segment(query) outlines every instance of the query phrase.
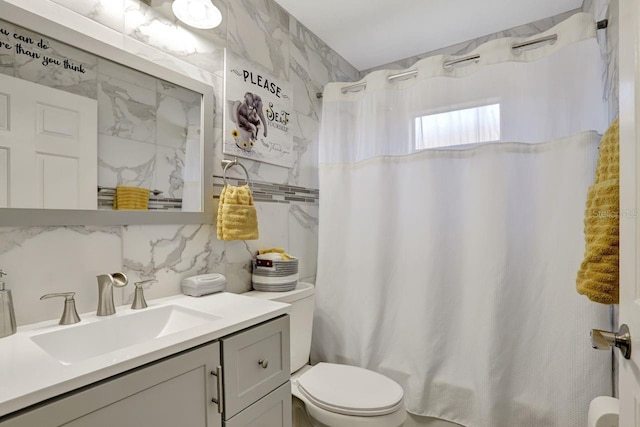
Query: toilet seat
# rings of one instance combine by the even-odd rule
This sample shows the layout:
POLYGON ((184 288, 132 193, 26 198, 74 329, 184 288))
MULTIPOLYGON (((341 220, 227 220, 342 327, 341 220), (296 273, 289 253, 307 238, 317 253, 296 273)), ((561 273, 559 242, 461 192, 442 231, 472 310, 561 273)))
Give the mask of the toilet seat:
POLYGON ((297 378, 298 389, 305 398, 318 407, 337 414, 364 417, 383 416, 397 411, 403 406, 403 389, 392 380, 378 373, 365 369, 353 366, 324 363, 319 363, 297 378))

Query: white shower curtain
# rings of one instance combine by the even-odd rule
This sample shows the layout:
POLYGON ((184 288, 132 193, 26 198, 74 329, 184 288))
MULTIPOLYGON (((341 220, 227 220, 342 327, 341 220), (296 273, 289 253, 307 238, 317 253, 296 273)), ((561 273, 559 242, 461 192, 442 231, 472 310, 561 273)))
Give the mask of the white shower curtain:
POLYGON ((417 63, 418 77, 390 84, 386 77, 394 72, 377 72, 365 78, 366 90, 356 93, 340 93, 345 84, 331 84, 325 89, 320 141, 320 237, 312 361, 330 361, 367 367, 395 379, 405 389, 405 405, 410 412, 450 420, 469 427, 584 427, 589 402, 595 395, 611 394, 611 354, 590 349, 588 329, 609 327, 607 308, 587 301, 573 290, 584 247, 583 218, 587 188, 593 180, 599 136, 607 125, 606 107, 601 98, 600 61, 593 20, 586 14, 578 14, 547 32, 559 34, 557 43, 514 55, 510 50, 512 39, 495 40, 478 48, 481 63, 443 72, 444 57, 429 58, 417 63), (490 104, 500 104, 500 141, 457 148, 416 150, 417 118, 428 114, 490 104))

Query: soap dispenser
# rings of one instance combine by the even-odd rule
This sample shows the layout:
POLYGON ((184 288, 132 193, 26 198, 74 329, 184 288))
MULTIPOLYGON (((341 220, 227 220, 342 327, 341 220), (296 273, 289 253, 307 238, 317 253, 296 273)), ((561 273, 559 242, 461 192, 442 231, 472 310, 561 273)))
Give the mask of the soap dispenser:
POLYGON ((2 270, 0 270, 0 338, 2 338, 16 333, 16 324, 14 308, 12 298, 11 291, 5 289, 5 284, 1 277, 7 274, 2 270))

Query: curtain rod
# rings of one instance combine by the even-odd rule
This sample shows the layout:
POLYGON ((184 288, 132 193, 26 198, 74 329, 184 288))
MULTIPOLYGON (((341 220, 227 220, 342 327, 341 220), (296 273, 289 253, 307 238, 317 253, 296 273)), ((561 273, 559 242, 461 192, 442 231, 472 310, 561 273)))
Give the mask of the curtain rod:
POLYGON ((514 50, 516 54, 520 53, 522 49, 534 46, 538 44, 544 43, 548 43, 552 45, 556 43, 558 39, 558 34, 553 34, 551 35, 530 41, 526 41, 518 43, 514 43, 511 45, 511 49, 514 50))
MULTIPOLYGON (((511 49, 516 51, 516 54, 520 53, 522 49, 538 45, 538 44, 543 43, 556 44, 558 37, 557 33, 551 35, 528 41, 512 44, 511 49)), ((457 65, 472 61, 476 63, 479 62, 480 55, 472 55, 470 56, 445 62, 443 66, 446 70, 450 70, 457 65)), ((405 77, 413 77, 417 75, 417 70, 409 70, 388 76, 388 82, 405 77)), ((340 91, 344 94, 351 91, 358 91, 366 88, 366 83, 363 82, 343 87, 340 91)), ((608 19, 604 19, 597 22, 595 27, 599 30, 608 28, 608 19)), ((319 91, 316 95, 316 99, 323 99, 323 94, 319 91)))

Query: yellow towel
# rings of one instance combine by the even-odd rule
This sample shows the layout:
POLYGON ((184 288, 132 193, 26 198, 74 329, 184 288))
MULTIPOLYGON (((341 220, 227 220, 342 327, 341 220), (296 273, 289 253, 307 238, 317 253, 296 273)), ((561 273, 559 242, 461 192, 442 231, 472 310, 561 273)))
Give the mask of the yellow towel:
POLYGON ((295 258, 293 257, 287 253, 285 251, 283 248, 270 248, 268 249, 260 249, 258 252, 259 255, 261 255, 269 253, 277 253, 281 254, 283 260, 290 260, 295 258))
POLYGON ((252 193, 247 185, 239 187, 225 185, 220 196, 217 218, 217 236, 219 240, 229 241, 236 240, 255 240, 259 238, 257 215, 253 201, 252 193))
POLYGON ((577 276, 576 286, 578 293, 585 295, 592 301, 607 304, 617 304, 619 300, 619 120, 615 119, 601 140, 595 182, 588 192, 585 216, 585 257, 577 276))
POLYGON ((279 254, 285 253, 285 250, 282 248, 269 248, 267 249, 260 249, 258 250, 258 254, 261 255, 269 253, 281 253, 279 254))
POLYGON ((113 201, 113 210, 148 210, 149 194, 149 190, 142 188, 122 186, 117 186, 113 201))

